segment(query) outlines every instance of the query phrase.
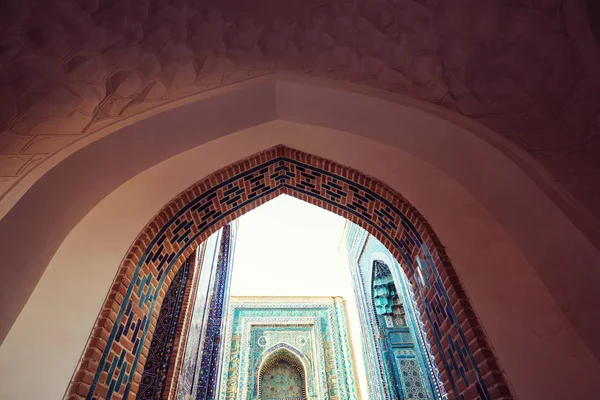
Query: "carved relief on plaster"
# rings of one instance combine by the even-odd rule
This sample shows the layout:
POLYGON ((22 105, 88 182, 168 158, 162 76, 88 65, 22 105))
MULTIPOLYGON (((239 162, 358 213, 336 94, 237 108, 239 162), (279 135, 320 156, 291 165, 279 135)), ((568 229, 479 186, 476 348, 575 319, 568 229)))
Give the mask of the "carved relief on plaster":
MULTIPOLYGON (((441 105, 485 124, 530 153, 589 207, 585 194, 599 185, 597 170, 584 156, 576 167, 566 155, 592 152, 598 159, 590 127, 600 111, 600 70, 585 69, 566 26, 560 0, 529 0, 513 6, 499 0, 419 0, 289 1, 176 1, 123 0, 93 1, 10 0, 1 7, 0 39, 0 151, 5 155, 31 154, 43 159, 72 143, 77 138, 152 107, 224 84, 275 71, 348 81, 406 95, 441 105), (580 185, 567 184, 577 174, 580 185), (577 168, 595 172, 581 175, 577 168)), ((17 182, 30 168, 16 173, 10 168, 0 171, 0 177, 17 182)), ((3 194, 11 185, 2 185, 3 194)))

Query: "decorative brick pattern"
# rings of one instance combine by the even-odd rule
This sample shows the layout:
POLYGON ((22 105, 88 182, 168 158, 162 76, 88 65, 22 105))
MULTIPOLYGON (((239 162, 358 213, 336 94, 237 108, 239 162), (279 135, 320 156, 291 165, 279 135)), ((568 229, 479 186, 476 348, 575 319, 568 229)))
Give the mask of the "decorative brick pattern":
POLYGON ((282 146, 278 146, 232 165, 206 178, 179 195, 160 211, 138 237, 124 260, 91 335, 77 372, 68 390, 68 397, 75 399, 105 399, 109 392, 109 382, 122 374, 121 387, 111 392, 114 399, 134 398, 137 392, 151 340, 157 325, 158 312, 167 288, 184 261, 202 241, 218 229, 250 210, 281 194, 288 194, 336 213, 361 226, 385 245, 396 259, 405 261, 407 278, 415 285, 415 270, 420 266, 436 273, 427 277, 430 286, 416 293, 420 314, 426 315, 426 331, 433 348, 434 356, 450 399, 509 399, 511 395, 492 351, 444 248, 427 222, 403 197, 382 183, 359 172, 326 160, 282 146), (430 316, 438 321, 436 328, 428 323, 430 316), (457 359, 456 367, 443 360, 457 359), (426 304, 437 304, 430 310, 426 304))
MULTIPOLYGON (((189 283, 190 271, 194 268, 189 258, 176 275, 169 287, 161 305, 156 329, 153 335, 140 386, 137 396, 137 400, 161 400, 165 391, 168 376, 167 372, 171 361, 182 309, 185 300, 186 288, 189 283)), ((118 384, 114 389, 118 390, 118 384)))

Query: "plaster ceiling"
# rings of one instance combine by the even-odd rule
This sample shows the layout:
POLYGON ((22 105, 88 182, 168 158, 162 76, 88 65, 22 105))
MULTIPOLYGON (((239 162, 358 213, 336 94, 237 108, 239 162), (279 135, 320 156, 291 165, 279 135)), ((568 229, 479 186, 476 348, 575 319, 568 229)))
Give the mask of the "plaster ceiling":
POLYGON ((592 0, 586 0, 586 5, 589 23, 591 29, 599 45, 600 43, 600 3, 596 1, 592 0))
POLYGON ((531 155, 583 210, 599 220, 600 210, 600 85, 599 52, 588 25, 583 0, 357 0, 353 1, 211 0, 7 0, 0 11, 0 197, 6 194, 24 177, 53 154, 89 134, 138 113, 193 94, 258 75, 279 72, 348 81, 428 101, 467 116, 487 126, 531 155))

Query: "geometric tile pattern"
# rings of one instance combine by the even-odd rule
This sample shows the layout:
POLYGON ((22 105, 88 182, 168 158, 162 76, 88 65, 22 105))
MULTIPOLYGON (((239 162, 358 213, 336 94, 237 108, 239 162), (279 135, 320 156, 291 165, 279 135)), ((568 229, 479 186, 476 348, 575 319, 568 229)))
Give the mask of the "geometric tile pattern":
POLYGON ((261 382, 261 398, 266 400, 275 399, 289 399, 291 398, 300 400, 304 399, 303 392, 304 383, 299 369, 293 364, 284 359, 280 359, 275 362, 265 370, 261 382))
POLYGON ((228 292, 227 287, 230 282, 232 253, 230 244, 231 238, 231 227, 228 225, 223 227, 217 266, 216 277, 211 289, 210 303, 208 308, 209 314, 206 324, 206 328, 200 363, 199 377, 196 400, 213 399, 215 395, 219 363, 220 341, 223 329, 224 306, 227 300, 226 295, 228 292))
MULTIPOLYGON (((161 306, 157 326, 154 333, 145 365, 140 387, 137 396, 137 400, 160 400, 162 397, 167 377, 167 371, 172 355, 173 346, 177 329, 178 329, 179 318, 190 273, 190 259, 189 258, 180 269, 171 283, 161 306)), ((111 394, 109 391, 109 398, 111 394)))
POLYGON ((340 298, 319 299, 318 301, 284 301, 265 298, 258 301, 232 301, 228 314, 227 333, 224 337, 225 342, 219 400, 245 400, 256 399, 260 393, 266 394, 261 386, 265 367, 282 358, 286 359, 301 370, 304 383, 301 388, 305 398, 326 400, 331 399, 356 400, 356 389, 350 353, 344 304, 340 298))
MULTIPOLYGON (((426 393, 421 383, 421 377, 418 363, 414 355, 402 356, 399 361, 400 365, 400 370, 402 375, 401 382, 405 392, 412 392, 413 396, 408 397, 416 399, 423 400, 427 399, 426 393)), ((407 350, 405 353, 409 353, 407 350)))
POLYGON ((185 340, 179 359, 180 368, 177 375, 175 375, 176 390, 175 399, 180 400, 195 400, 198 387, 203 345, 208 327, 207 321, 210 308, 211 295, 215 292, 215 284, 219 257, 218 250, 223 234, 222 229, 203 242, 197 252, 197 262, 196 271, 198 283, 193 292, 192 308, 188 313, 188 328, 183 336, 185 340))
POLYGON ((160 211, 140 234, 126 256, 98 318, 79 367, 67 394, 73 398, 107 398, 108 384, 118 372, 123 374, 122 385, 110 395, 116 399, 134 397, 137 393, 152 336, 156 328, 158 313, 167 288, 187 256, 213 232, 250 210, 281 194, 288 194, 336 213, 361 226, 381 242, 406 268, 407 277, 414 287, 417 268, 427 281, 415 293, 420 314, 425 316, 425 330, 446 390, 451 398, 468 399, 507 399, 511 395, 491 348, 443 246, 425 219, 400 195, 382 183, 359 172, 324 159, 281 146, 277 146, 229 166, 200 181, 179 195, 160 211), (113 370, 105 367, 116 363, 123 368, 113 370))

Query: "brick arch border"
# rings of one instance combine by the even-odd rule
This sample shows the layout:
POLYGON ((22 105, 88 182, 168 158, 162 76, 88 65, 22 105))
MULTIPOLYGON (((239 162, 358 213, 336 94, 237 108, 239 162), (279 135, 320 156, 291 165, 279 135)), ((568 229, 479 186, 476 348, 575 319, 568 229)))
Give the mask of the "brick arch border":
POLYGON ((199 244, 219 229, 249 211, 282 194, 287 194, 335 213, 361 226, 383 243, 405 267, 406 274, 415 289, 418 307, 425 323, 427 337, 431 344, 435 360, 450 399, 511 399, 512 395, 495 355, 445 250, 432 228, 421 214, 402 196, 383 183, 360 172, 325 159, 282 146, 276 146, 224 168, 200 181, 180 194, 164 207, 140 233, 121 264, 66 394, 67 399, 118 399, 135 398, 162 301, 168 287, 178 270, 199 244), (418 267, 426 278, 425 283, 413 278, 418 267))

